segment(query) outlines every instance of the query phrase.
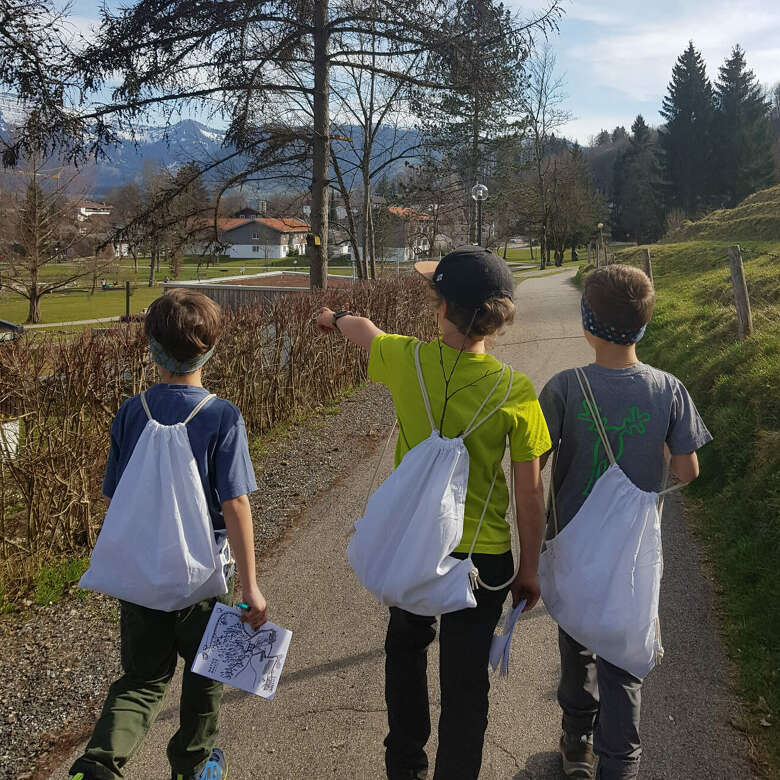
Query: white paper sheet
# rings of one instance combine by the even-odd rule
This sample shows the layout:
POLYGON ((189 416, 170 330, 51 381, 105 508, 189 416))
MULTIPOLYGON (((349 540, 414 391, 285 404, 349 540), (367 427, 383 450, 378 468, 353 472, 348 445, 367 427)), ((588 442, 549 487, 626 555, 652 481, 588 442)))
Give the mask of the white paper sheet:
POLYGON ((506 614, 501 635, 494 635, 491 643, 490 652, 490 664, 494 672, 498 671, 500 666, 500 676, 508 676, 511 640, 516 623, 526 604, 526 600, 521 600, 514 609, 506 614))
POLYGON ((267 621, 255 632, 248 623, 241 622, 242 611, 217 602, 214 608, 192 667, 193 672, 272 700, 280 678, 293 632, 267 621))

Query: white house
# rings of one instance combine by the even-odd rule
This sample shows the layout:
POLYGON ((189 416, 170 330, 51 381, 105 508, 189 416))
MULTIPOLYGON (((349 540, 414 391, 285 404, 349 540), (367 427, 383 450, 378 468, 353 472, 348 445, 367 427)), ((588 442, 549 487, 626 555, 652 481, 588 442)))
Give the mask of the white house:
MULTIPOLYGON (((241 259, 269 259, 286 257, 291 250, 303 254, 306 248, 306 237, 310 230, 310 225, 296 218, 279 218, 258 217, 254 218, 222 218, 217 221, 220 242, 224 247, 222 251, 230 258, 241 259)), ((204 254, 208 249, 202 244, 188 247, 189 254, 204 254)))
POLYGON ((76 217, 78 222, 83 222, 93 216, 110 216, 112 212, 112 205, 101 202, 87 201, 82 201, 77 204, 77 213, 76 217))

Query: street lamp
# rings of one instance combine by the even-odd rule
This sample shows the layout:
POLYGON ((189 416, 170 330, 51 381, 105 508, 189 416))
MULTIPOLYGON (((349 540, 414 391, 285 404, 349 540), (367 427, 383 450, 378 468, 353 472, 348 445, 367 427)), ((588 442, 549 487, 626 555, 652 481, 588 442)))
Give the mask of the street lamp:
POLYGON ((486 186, 478 183, 473 186, 471 190, 471 196, 476 201, 477 207, 477 244, 481 246, 482 234, 482 203, 488 198, 488 190, 486 186))

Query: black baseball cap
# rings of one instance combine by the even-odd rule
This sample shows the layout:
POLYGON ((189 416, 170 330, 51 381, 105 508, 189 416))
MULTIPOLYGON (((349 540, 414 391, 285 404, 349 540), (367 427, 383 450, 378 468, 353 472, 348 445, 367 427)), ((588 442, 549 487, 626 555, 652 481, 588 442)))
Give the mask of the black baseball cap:
POLYGON ((431 280, 444 299, 460 305, 477 309, 486 301, 492 298, 513 298, 515 284, 513 275, 506 262, 491 251, 483 247, 472 245, 465 245, 455 249, 446 255, 439 261, 422 261, 415 263, 415 269, 422 275, 431 280))

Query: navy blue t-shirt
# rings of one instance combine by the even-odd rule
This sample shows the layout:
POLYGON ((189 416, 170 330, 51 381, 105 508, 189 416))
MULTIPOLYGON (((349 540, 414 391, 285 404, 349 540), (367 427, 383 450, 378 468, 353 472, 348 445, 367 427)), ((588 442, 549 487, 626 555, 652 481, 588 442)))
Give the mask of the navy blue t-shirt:
MULTIPOLYGON (((218 531, 226 528, 220 506, 223 502, 257 490, 253 466, 250 458, 245 424, 239 410, 227 400, 213 397, 187 425, 188 436, 203 486, 214 528, 218 531)), ((121 476, 133 452, 135 445, 148 421, 139 396, 126 400, 119 410, 111 428, 111 445, 102 490, 107 497, 112 497, 121 476)), ((205 388, 183 385, 155 384, 146 391, 146 398, 152 417, 161 425, 171 425, 183 421, 208 392, 205 388)))

